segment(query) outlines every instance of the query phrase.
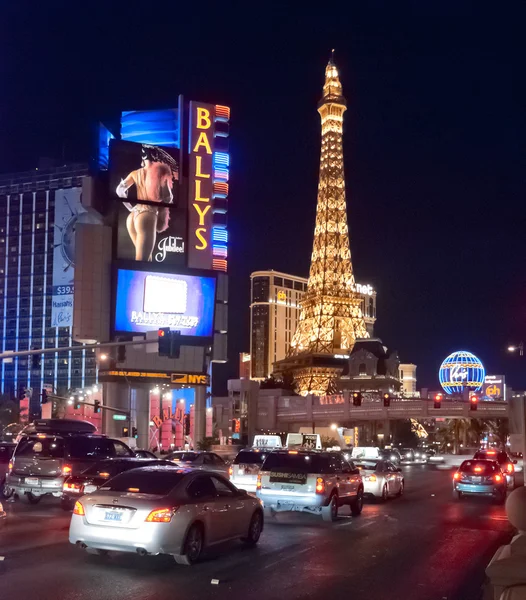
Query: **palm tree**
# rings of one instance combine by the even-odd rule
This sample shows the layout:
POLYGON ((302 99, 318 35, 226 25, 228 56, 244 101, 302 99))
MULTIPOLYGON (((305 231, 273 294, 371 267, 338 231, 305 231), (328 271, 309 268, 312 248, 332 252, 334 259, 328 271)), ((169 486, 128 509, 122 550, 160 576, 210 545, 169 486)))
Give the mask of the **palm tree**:
POLYGON ((506 445, 509 435, 509 419, 504 419, 499 418, 495 419, 488 420, 487 424, 490 431, 493 435, 498 441, 500 445, 504 447, 506 445))

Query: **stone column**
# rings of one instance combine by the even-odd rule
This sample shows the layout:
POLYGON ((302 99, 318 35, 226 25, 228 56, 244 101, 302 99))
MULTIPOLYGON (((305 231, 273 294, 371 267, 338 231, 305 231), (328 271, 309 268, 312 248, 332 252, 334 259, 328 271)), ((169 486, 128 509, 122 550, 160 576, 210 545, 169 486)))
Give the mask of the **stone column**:
MULTIPOLYGON (((130 412, 129 392, 129 388, 127 384, 118 382, 108 382, 103 384, 103 396, 104 406, 121 409, 125 412, 130 412)), ((103 409, 103 425, 102 431, 106 436, 122 438, 122 427, 132 428, 128 419, 124 421, 117 421, 113 419, 113 415, 118 414, 113 411, 103 409)))
POLYGON ((149 449, 150 413, 149 390, 145 387, 135 389, 136 397, 136 407, 135 416, 136 420, 135 425, 138 431, 137 446, 138 448, 149 449))

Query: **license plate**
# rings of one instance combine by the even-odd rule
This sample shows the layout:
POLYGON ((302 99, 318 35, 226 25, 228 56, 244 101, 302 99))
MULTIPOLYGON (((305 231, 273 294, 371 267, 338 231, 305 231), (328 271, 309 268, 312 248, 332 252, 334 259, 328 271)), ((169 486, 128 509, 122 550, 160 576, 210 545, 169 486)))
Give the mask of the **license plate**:
POLYGON ((105 514, 104 520, 106 521, 121 522, 122 520, 123 513, 119 512, 110 511, 106 511, 105 514))
POLYGON ((281 488, 284 491, 292 491, 294 490, 294 486, 290 485, 282 485, 281 488))
POLYGON ((25 483, 28 485, 35 486, 39 486, 40 483, 38 478, 25 478, 25 483))
POLYGON ((482 477, 473 477, 471 478, 473 483, 480 483, 482 481, 482 477))

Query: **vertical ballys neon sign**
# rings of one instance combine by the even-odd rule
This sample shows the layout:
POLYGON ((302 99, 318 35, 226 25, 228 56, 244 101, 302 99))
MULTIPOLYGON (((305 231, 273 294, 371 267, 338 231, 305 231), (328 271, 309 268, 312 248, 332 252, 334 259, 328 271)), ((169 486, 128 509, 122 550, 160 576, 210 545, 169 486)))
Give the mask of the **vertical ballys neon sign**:
POLYGON ((189 233, 188 266, 193 268, 212 269, 212 252, 211 235, 212 229, 213 167, 214 111, 213 105, 203 105, 190 102, 190 175, 189 198, 189 233))

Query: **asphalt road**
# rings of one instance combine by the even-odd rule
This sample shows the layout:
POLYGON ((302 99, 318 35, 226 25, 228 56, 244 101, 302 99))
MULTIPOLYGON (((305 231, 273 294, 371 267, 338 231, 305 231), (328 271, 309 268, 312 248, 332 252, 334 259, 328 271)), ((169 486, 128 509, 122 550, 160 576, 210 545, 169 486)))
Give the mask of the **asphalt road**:
POLYGON ((497 547, 510 539, 512 531, 505 517, 504 508, 484 499, 454 501, 451 492, 451 472, 434 470, 424 466, 405 466, 405 496, 382 504, 366 503, 361 517, 351 518, 346 507, 337 522, 329 524, 311 515, 280 515, 267 522, 259 545, 254 549, 245 549, 241 544, 233 543, 216 550, 201 563, 192 567, 179 566, 167 557, 142 557, 121 554, 102 557, 88 555, 67 542, 69 516, 58 507, 56 501, 45 499, 38 506, 26 507, 18 502, 6 504, 9 520, 0 537, 0 599, 5 600, 32 598, 39 600, 124 600, 221 599, 241 598, 277 600, 348 598, 354 600, 480 600, 485 567, 497 547), (219 579, 219 585, 212 584, 211 579, 219 579))

